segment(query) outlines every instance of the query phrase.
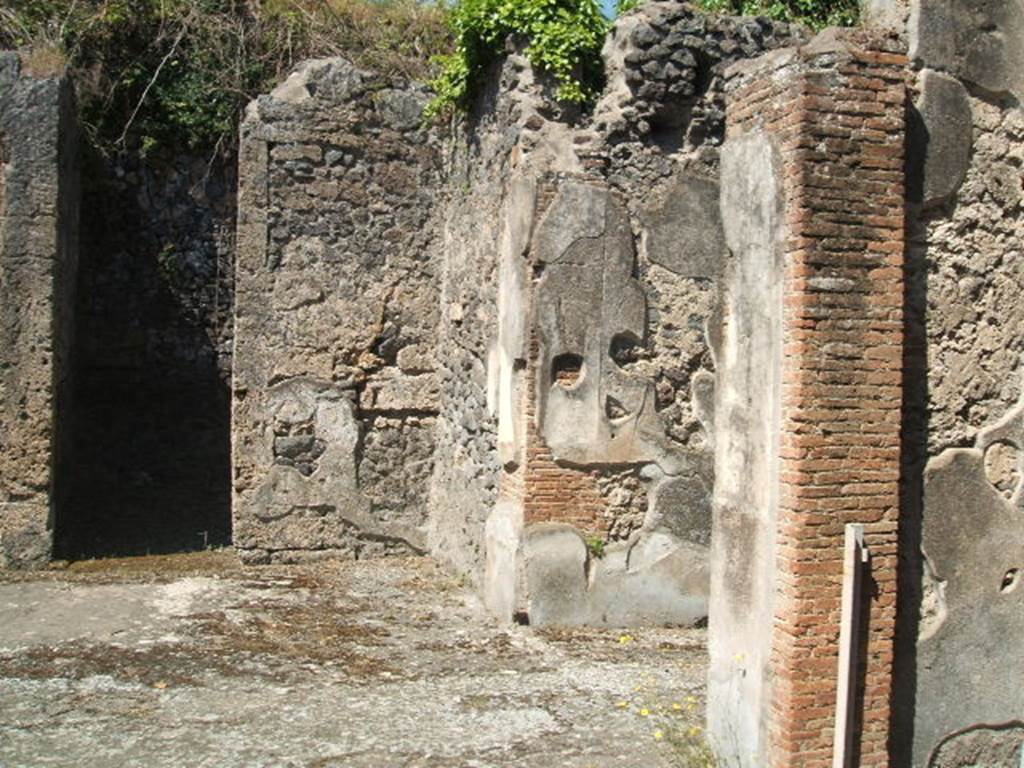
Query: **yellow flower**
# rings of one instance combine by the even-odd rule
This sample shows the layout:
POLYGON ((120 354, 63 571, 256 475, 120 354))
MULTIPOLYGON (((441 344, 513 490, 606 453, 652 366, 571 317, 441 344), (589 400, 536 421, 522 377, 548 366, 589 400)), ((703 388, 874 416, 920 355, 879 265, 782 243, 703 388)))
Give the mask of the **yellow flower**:
POLYGON ((640 715, 644 717, 646 717, 650 714, 649 709, 645 707, 640 710, 640 715))
POLYGON ((630 702, 628 701, 623 700, 618 702, 617 701, 616 706, 620 708, 626 708, 630 706, 630 702))
POLYGON ((673 703, 672 705, 672 709, 678 711, 682 709, 681 705, 678 703, 673 703))
POLYGON ((689 735, 692 737, 697 737, 701 732, 701 728, 698 726, 694 726, 690 728, 689 735))
POLYGON ((687 703, 691 704, 695 704, 697 700, 695 696, 689 694, 686 698, 687 703))
POLYGON ((663 738, 663 734, 661 730, 657 730, 654 732, 654 736, 655 740, 660 740, 663 738))
POLYGON ((625 645, 630 643, 633 641, 633 637, 627 634, 620 636, 618 641, 620 645, 625 645))

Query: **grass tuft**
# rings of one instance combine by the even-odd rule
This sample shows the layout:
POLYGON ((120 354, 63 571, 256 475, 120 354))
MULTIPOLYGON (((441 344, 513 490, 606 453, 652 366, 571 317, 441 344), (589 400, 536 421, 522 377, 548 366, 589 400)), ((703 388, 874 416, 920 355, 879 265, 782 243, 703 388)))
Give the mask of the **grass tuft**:
POLYGON ((339 54, 384 74, 425 79, 434 71, 430 59, 452 48, 444 6, 423 4, 415 0, 19 0, 0 10, 0 47, 23 50, 34 71, 49 72, 66 61, 77 85, 83 128, 94 145, 105 151, 134 150, 144 153, 233 145, 241 110, 248 101, 269 90, 302 60, 339 54))

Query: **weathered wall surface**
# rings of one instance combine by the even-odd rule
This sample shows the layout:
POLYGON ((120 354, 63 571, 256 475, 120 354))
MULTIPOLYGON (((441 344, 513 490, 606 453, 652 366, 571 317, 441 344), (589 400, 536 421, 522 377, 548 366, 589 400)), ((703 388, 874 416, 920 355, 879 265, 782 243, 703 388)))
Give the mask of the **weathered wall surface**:
POLYGON ((723 281, 721 319, 716 335, 715 440, 715 493, 711 546, 710 599, 714 609, 709 618, 709 690, 708 721, 717 754, 727 765, 744 760, 743 754, 767 755, 768 744, 771 635, 775 590, 765 586, 774 584, 776 523, 778 499, 778 452, 781 393, 782 295, 782 219, 781 160, 772 136, 756 130, 729 141, 722 165, 721 205, 731 260, 723 281))
POLYGON ((507 447, 509 437, 500 433, 499 423, 508 426, 510 402, 502 389, 501 371, 510 371, 521 352, 498 343, 510 329, 524 327, 524 307, 499 290, 499 282, 519 275, 524 249, 521 239, 529 235, 531 203, 523 198, 523 182, 517 169, 522 162, 522 122, 535 111, 536 85, 525 57, 513 52, 488 75, 489 87, 466 124, 457 126, 445 172, 448 196, 443 219, 443 239, 440 245, 440 304, 436 352, 440 383, 440 405, 437 423, 434 470, 429 493, 429 549, 479 582, 485 566, 484 526, 498 498, 501 466, 511 460, 507 447))
POLYGON ((390 82, 338 60, 310 61, 271 94, 252 104, 242 131, 233 378, 234 542, 249 561, 284 560, 323 554, 357 556, 390 551, 424 551, 427 488, 434 462, 434 427, 440 401, 434 342, 440 304, 430 216, 438 189, 438 152, 420 119, 427 96, 421 88, 390 82))
POLYGON ((985 765, 1016 766, 1020 759, 1024 713, 1024 662, 1016 645, 995 645, 995 639, 1024 633, 1024 600, 1014 581, 1024 565, 1024 525, 1017 502, 1023 440, 1016 416, 1022 390, 1024 335, 1021 259, 1024 237, 1024 113, 1019 105, 1024 92, 1024 7, 1016 0, 916 0, 890 5, 873 20, 906 30, 917 75, 909 174, 907 394, 904 418, 904 533, 901 542, 901 595, 894 744, 897 764, 920 766, 985 765))
POLYGON ((857 661, 851 764, 887 767, 892 647, 895 622, 903 323, 903 183, 905 58, 896 39, 831 30, 801 46, 731 68, 728 135, 722 197, 727 239, 734 254, 717 357, 715 518, 709 680, 709 726, 715 747, 727 765, 831 766, 838 726, 837 689, 845 524, 862 524, 871 554, 861 632, 855 637, 857 661))
POLYGON ((485 589, 499 615, 528 614, 531 621, 621 623, 640 620, 691 622, 705 613, 712 471, 710 428, 713 366, 705 334, 725 253, 717 202, 717 146, 721 141, 722 69, 729 62, 799 38, 801 30, 762 21, 707 18, 678 3, 657 3, 621 18, 606 49, 611 81, 593 116, 583 118, 554 106, 549 83, 537 79, 522 56, 511 50, 458 139, 443 265, 440 359, 444 373, 435 478, 431 494, 432 546, 466 571, 484 575, 485 589), (640 70, 665 85, 638 95, 640 70), (588 548, 587 537, 610 543, 601 559, 588 548))
POLYGON ((54 515, 61 490, 54 483, 66 447, 69 359, 72 328, 70 308, 73 302, 77 265, 78 196, 77 144, 72 90, 69 82, 62 74, 33 72, 31 60, 23 61, 16 53, 0 53, 0 568, 45 565, 51 554, 54 515))
POLYGON ((180 551, 230 543, 230 383, 236 178, 236 155, 139 157, 129 151, 108 158, 84 148, 82 197, 87 214, 82 221, 80 287, 75 308, 74 400, 78 404, 71 427, 72 459, 66 479, 66 500, 56 522, 56 554, 65 558, 180 551))

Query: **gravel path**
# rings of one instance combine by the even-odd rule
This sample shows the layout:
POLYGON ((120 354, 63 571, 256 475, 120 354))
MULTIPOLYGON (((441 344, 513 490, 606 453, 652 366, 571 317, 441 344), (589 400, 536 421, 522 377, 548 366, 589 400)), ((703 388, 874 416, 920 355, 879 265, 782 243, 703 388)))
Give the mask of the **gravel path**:
POLYGON ((705 651, 703 630, 548 630, 499 626, 485 617, 471 591, 428 558, 245 569, 227 552, 82 563, 38 574, 0 574, 0 766, 64 766, 231 767, 277 766, 545 768, 549 766, 637 768, 702 765, 700 722, 704 691, 705 651))

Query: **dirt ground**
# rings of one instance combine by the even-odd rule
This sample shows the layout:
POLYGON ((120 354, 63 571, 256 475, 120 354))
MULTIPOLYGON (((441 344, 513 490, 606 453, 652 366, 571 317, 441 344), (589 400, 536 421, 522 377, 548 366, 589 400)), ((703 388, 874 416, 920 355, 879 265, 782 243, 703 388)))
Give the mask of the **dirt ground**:
POLYGON ((35 574, 0 573, 0 766, 112 766, 235 767, 278 766, 500 768, 594 767, 637 768, 704 766, 702 718, 706 656, 703 630, 609 630, 502 627, 487 618, 470 589, 429 559, 321 563, 308 566, 243 568, 229 551, 202 554, 84 562, 35 574))

